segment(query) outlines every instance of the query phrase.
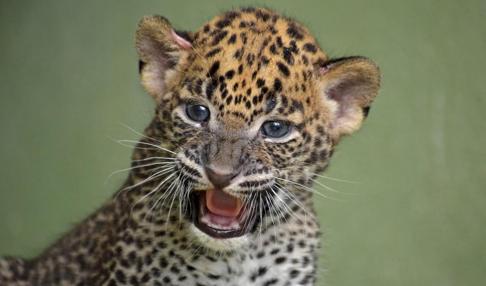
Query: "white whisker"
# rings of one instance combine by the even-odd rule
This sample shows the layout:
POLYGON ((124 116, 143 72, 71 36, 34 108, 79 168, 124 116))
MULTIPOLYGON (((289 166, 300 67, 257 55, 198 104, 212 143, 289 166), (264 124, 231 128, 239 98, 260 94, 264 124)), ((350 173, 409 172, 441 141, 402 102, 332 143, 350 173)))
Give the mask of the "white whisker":
POLYGON ((119 124, 128 129, 137 135, 141 136, 141 137, 149 139, 154 141, 159 144, 161 143, 161 141, 154 138, 148 136, 137 131, 133 128, 124 123, 121 123, 119 124))
POLYGON ((289 180, 277 177, 275 177, 275 179, 290 183, 300 187, 305 190, 309 192, 314 193, 326 199, 329 199, 342 202, 343 201, 332 197, 327 196, 321 193, 314 189, 308 187, 302 184, 289 180))
POLYGON ((311 172, 307 172, 310 174, 321 178, 327 179, 333 181, 346 183, 355 184, 360 184, 360 182, 348 180, 342 179, 337 178, 324 175, 311 172))
POLYGON ((175 173, 173 173, 168 176, 152 190, 150 192, 143 196, 133 204, 131 208, 131 212, 133 212, 133 209, 136 205, 156 192, 162 187, 165 182, 175 175, 175 173))
POLYGON ((162 162, 171 161, 176 161, 177 159, 178 158, 170 157, 160 157, 154 156, 156 157, 149 157, 141 159, 136 160, 132 160, 132 162, 141 162, 153 160, 164 161, 162 162))
POLYGON ((321 186, 330 191, 336 193, 342 194, 346 194, 346 193, 336 190, 322 183, 317 180, 311 179, 312 181, 320 186, 321 186))
MULTIPOLYGON (((156 163, 152 163, 146 164, 138 165, 131 167, 123 169, 117 170, 113 172, 108 176, 107 180, 108 180, 115 175, 120 173, 128 171, 146 167, 155 166, 162 166, 166 165, 175 164, 174 162, 154 162, 156 163)), ((155 169, 157 169, 156 167, 155 169)))
POLYGON ((124 139, 126 140, 118 140, 117 142, 121 144, 127 143, 131 143, 136 145, 135 146, 139 144, 144 145, 150 146, 160 150, 168 152, 172 154, 177 155, 177 153, 168 149, 165 148, 158 145, 156 145, 151 143, 140 141, 130 140, 124 139))

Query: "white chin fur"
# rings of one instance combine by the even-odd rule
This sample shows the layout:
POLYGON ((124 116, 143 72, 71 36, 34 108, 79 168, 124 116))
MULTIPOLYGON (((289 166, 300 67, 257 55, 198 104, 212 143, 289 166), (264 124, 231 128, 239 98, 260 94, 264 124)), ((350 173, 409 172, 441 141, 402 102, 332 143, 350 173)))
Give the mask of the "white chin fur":
POLYGON ((193 224, 191 224, 190 229, 199 242, 204 246, 215 251, 223 252, 232 251, 242 247, 248 243, 248 236, 247 234, 240 237, 231 238, 223 239, 216 239, 208 235, 200 230, 193 224))

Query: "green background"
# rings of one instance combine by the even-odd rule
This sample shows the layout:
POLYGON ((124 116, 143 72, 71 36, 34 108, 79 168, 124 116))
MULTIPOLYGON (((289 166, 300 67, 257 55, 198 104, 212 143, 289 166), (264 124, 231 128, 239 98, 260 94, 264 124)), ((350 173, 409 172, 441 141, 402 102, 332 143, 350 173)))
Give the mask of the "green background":
POLYGON ((334 199, 315 198, 325 235, 320 267, 321 285, 363 285, 486 285, 486 124, 484 112, 486 108, 486 1, 436 1, 364 1, 354 0, 245 2, 215 1, 0 1, 0 7, 0 254, 34 256, 73 225, 93 211, 116 190, 125 175, 121 175, 105 180, 112 171, 128 167, 130 149, 115 143, 116 139, 137 139, 136 135, 121 124, 129 125, 140 132, 152 116, 152 102, 139 86, 134 39, 136 24, 143 15, 158 14, 166 16, 179 28, 194 29, 219 12, 231 7, 259 4, 269 6, 296 18, 308 26, 331 56, 364 55, 374 59, 383 71, 383 86, 363 130, 342 142, 327 175, 357 182, 347 183, 325 180, 321 181, 340 192, 335 193, 323 188, 318 190, 334 199))

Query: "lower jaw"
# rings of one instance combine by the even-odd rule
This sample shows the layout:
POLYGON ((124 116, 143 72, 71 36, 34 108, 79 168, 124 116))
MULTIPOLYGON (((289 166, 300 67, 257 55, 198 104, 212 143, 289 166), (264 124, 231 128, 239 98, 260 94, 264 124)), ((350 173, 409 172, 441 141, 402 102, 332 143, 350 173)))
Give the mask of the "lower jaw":
POLYGON ((194 224, 199 230, 211 237, 215 239, 226 239, 240 237, 248 233, 245 229, 246 228, 231 229, 233 230, 218 229, 211 227, 206 224, 202 223, 199 221, 195 221, 194 224))

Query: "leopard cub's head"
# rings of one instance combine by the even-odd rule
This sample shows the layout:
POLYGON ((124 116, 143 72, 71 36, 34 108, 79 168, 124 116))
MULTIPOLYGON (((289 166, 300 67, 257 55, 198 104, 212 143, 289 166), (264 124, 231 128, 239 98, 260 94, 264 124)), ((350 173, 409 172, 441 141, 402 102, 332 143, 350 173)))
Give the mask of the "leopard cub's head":
POLYGON ((334 146, 342 136, 357 131, 368 112, 370 105, 378 91, 380 77, 378 67, 368 59, 361 57, 329 59, 306 28, 293 20, 266 9, 247 8, 228 12, 216 17, 194 33, 176 31, 165 18, 158 16, 145 17, 140 22, 136 37, 136 44, 140 59, 141 83, 157 103, 156 116, 146 133, 162 142, 160 146, 170 151, 160 153, 173 157, 174 167, 168 175, 161 177, 160 190, 166 197, 171 194, 191 224, 194 234, 210 247, 220 249, 233 248, 253 237, 269 218, 274 222, 295 208, 289 205, 301 198, 302 205, 309 206, 307 189, 315 175, 326 168, 334 146))

